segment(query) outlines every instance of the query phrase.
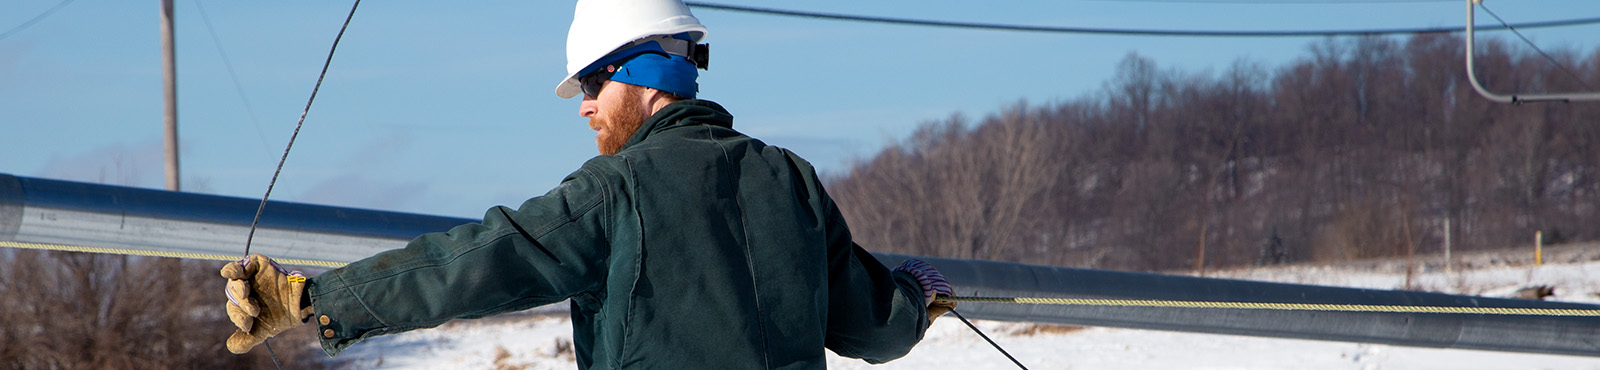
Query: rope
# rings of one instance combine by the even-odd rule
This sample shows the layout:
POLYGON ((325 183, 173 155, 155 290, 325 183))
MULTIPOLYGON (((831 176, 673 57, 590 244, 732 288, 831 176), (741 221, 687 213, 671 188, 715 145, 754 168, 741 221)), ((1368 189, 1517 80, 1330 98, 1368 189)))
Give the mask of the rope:
POLYGON ((999 297, 958 297, 950 297, 957 302, 974 302, 1119 307, 1187 308, 1215 308, 1238 309, 1306 311, 1394 313, 1482 314, 1577 317, 1593 317, 1600 316, 1600 309, 1568 309, 1489 307, 1435 306, 1337 304, 1248 302, 1161 300, 1062 298, 999 297))
MULTIPOLYGON (((1555 309, 1533 308, 1431 306, 1387 305, 1327 304, 1251 302, 1109 299, 1067 298, 995 297, 970 297, 952 296, 948 299, 960 302, 1066 305, 1112 307, 1214 308, 1272 310, 1392 313, 1432 313, 1550 316, 1578 316, 1589 317, 1600 316, 1600 309, 1555 309)), ((952 309, 951 313, 1020 368, 1027 370, 1025 366, 958 312, 952 309)))

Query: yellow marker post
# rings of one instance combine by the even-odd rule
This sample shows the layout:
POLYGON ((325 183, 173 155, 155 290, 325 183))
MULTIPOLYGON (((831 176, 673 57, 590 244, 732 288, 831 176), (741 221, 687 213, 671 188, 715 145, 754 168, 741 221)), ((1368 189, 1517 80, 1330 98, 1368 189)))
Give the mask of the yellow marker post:
POLYGON ((1537 230, 1535 236, 1535 265, 1542 265, 1542 230, 1537 230))

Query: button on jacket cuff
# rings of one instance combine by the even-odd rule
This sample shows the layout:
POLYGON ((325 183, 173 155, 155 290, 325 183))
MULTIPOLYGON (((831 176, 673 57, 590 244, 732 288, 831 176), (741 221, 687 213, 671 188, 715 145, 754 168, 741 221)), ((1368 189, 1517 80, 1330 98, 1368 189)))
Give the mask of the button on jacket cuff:
POLYGON ((386 326, 369 312, 354 293, 347 289, 336 272, 330 272, 309 280, 308 289, 311 293, 312 304, 317 310, 321 346, 329 356, 334 356, 347 347, 365 338, 381 334, 387 330, 368 330, 363 333, 356 328, 382 328, 386 326))

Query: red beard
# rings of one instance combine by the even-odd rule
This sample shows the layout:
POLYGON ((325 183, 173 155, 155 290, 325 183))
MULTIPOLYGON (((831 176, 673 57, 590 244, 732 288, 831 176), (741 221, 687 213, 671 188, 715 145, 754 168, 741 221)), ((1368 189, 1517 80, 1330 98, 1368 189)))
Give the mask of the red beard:
POLYGON ((642 125, 648 116, 641 101, 642 89, 616 83, 616 88, 624 88, 617 105, 591 118, 591 127, 598 127, 602 129, 595 138, 600 155, 616 155, 627 142, 642 125))

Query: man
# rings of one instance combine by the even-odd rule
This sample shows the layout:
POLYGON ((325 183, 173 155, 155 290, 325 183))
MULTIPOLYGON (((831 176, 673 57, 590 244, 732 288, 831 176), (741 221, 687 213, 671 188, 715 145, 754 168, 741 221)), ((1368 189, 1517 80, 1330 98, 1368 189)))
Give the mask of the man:
POLYGON ((706 66, 705 29, 678 0, 585 0, 578 3, 568 38, 568 74, 555 91, 565 99, 583 93, 579 115, 588 118, 600 153, 545 195, 528 200, 517 209, 493 207, 481 222, 418 237, 402 249, 387 251, 310 279, 284 270, 261 255, 224 266, 221 274, 228 279, 229 316, 240 329, 227 342, 230 351, 241 354, 267 338, 309 320, 316 323, 324 350, 331 356, 364 338, 435 326, 455 318, 476 318, 570 299, 577 364, 583 369, 704 368, 755 369, 824 369, 824 349, 879 364, 902 356, 921 339, 932 319, 954 307, 952 302, 935 301, 935 293, 950 295, 949 286, 934 267, 913 259, 890 271, 852 241, 844 219, 807 162, 787 150, 768 145, 732 130, 732 116, 716 103, 697 99, 696 68, 706 66))

